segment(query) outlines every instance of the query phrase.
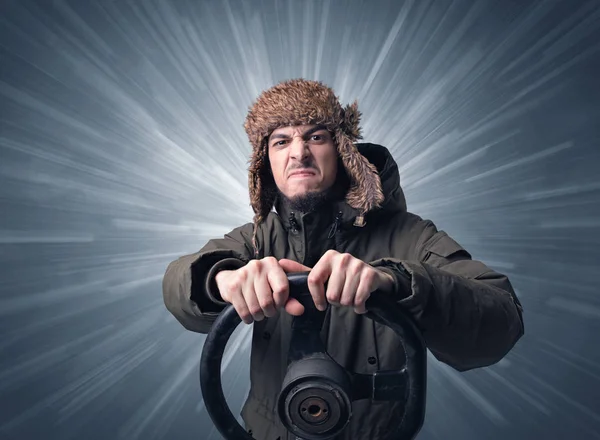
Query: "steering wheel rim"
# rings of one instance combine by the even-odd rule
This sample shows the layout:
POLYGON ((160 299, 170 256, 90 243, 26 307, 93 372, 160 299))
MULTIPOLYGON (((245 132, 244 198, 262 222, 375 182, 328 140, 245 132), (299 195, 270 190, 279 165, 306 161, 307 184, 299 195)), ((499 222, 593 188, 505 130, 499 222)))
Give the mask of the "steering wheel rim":
MULTIPOLYGON (((423 424, 425 413, 426 375, 426 351, 424 339, 413 321, 389 295, 377 291, 372 293, 366 304, 367 312, 365 316, 390 328, 399 336, 406 356, 405 369, 408 373, 408 398, 405 405, 402 419, 393 432, 387 438, 391 440, 410 440, 416 436, 423 424)), ((229 338, 242 321, 232 305, 228 305, 218 316, 205 339, 200 364, 200 383, 206 409, 215 426, 226 440, 252 440, 255 438, 240 425, 228 406, 222 389, 221 370, 222 359, 229 338)), ((307 272, 288 274, 289 283, 295 283, 296 289, 290 289, 290 296, 297 296, 298 283, 306 285, 307 272)))

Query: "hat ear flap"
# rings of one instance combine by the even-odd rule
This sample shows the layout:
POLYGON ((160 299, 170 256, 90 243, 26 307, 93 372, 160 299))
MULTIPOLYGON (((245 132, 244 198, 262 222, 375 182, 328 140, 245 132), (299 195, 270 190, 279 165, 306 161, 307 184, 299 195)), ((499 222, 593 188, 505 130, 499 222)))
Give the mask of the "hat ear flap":
POLYGON ((263 141, 257 151, 251 158, 250 163, 248 177, 248 186, 251 206, 255 214, 255 218, 262 222, 263 206, 263 202, 261 195, 263 192, 263 188, 264 184, 262 176, 264 173, 264 168, 266 164, 265 151, 264 147, 265 141, 263 141))
POLYGON ((363 214, 373 209, 381 207, 384 200, 384 196, 381 181, 376 166, 369 162, 358 150, 351 139, 339 128, 336 132, 336 138, 338 146, 338 151, 351 182, 350 188, 346 196, 346 202, 353 208, 358 210, 363 214))
POLYGON ((344 110, 342 125, 343 127, 343 131, 354 141, 362 138, 359 125, 362 114, 358 109, 358 102, 355 100, 351 105, 347 105, 344 110))

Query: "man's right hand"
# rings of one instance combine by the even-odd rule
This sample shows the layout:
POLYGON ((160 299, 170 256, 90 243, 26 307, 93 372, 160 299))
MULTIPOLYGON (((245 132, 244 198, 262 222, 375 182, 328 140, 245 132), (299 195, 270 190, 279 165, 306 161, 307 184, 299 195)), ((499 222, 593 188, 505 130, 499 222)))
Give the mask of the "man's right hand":
MULTIPOLYGON (((304 311, 304 307, 295 299, 289 297, 289 285, 286 272, 274 257, 268 257, 258 260, 252 260, 242 267, 236 270, 224 270, 217 273, 215 280, 220 294, 223 300, 233 305, 238 314, 246 324, 261 320, 265 317, 274 316, 279 308, 284 307, 287 313, 299 317, 304 311)), ((285 266, 290 271, 302 271, 306 270, 305 266, 291 260, 285 260, 285 266)))

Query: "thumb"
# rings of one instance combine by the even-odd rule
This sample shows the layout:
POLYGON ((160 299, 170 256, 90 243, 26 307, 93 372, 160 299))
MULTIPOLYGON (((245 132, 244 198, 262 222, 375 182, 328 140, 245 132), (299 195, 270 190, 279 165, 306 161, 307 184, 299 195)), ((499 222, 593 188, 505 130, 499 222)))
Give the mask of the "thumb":
POLYGON ((312 269, 311 268, 300 263, 292 260, 286 259, 282 259, 278 261, 280 266, 284 271, 288 273, 291 272, 300 272, 309 271, 312 269))
POLYGON ((294 316, 299 316, 303 314, 304 312, 304 306, 298 301, 294 298, 289 298, 284 307, 287 313, 294 316))

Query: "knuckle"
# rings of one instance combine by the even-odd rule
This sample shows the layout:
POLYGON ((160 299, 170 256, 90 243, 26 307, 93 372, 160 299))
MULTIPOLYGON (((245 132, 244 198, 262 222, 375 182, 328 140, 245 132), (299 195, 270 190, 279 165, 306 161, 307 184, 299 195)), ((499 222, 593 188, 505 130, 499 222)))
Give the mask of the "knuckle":
POLYGON ((282 296, 284 295, 286 290, 285 288, 286 287, 281 285, 277 285, 272 287, 273 296, 282 296))
POLYGON ((246 266, 236 272, 237 276, 231 278, 234 280, 240 282, 244 282, 248 277, 251 269, 246 266))
POLYGON ((364 290, 357 291, 354 298, 354 303, 356 304, 360 303, 364 303, 369 296, 370 294, 369 292, 363 289, 364 290))
POLYGON ((336 255, 339 255, 339 252, 335 250, 331 249, 330 249, 325 252, 324 256, 328 256, 326 257, 330 258, 336 255))
POLYGON ((368 270, 364 272, 364 280, 370 283, 375 280, 375 276, 376 274, 374 270, 368 270))
POLYGON ((274 303, 272 298, 266 298, 260 302, 260 306, 262 310, 264 310, 270 308, 274 306, 274 303))
POLYGON ((261 310, 260 306, 251 306, 250 309, 250 314, 254 316, 258 315, 262 313, 262 308, 261 310))
POLYGON ((340 304, 346 306, 354 305, 353 304, 353 302, 351 298, 343 297, 342 298, 340 301, 340 304))
POLYGON ((352 257, 350 254, 346 253, 341 253, 343 254, 339 254, 338 259, 337 257, 336 262, 337 266, 343 266, 348 265, 351 261, 352 257))
POLYGON ((362 264, 350 264, 348 268, 348 272, 352 275, 357 275, 361 273, 363 268, 362 269, 362 264))
POLYGON ((263 263, 259 260, 254 259, 249 262, 245 267, 247 268, 247 272, 252 273, 260 272, 263 263))
POLYGON ((367 299, 362 295, 357 294, 354 299, 354 305, 359 306, 363 305, 367 299))
POLYGON ((243 285, 243 280, 239 278, 233 278, 227 286, 227 290, 231 292, 240 291, 243 285))
POLYGON ((339 302, 339 294, 334 292, 328 292, 326 295, 327 299, 330 301, 335 302, 339 302))

